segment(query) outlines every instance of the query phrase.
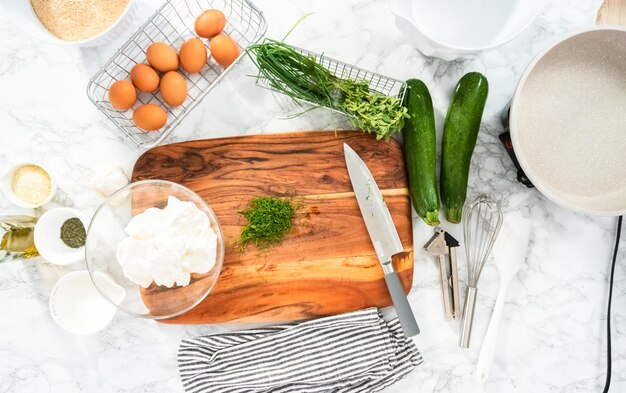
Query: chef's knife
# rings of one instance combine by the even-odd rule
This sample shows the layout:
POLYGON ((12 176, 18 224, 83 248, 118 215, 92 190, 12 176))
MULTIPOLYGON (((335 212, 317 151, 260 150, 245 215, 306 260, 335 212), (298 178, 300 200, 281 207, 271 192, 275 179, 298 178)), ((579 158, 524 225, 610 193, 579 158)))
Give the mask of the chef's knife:
POLYGON ((398 276, 392 265, 392 256, 403 251, 403 247, 389 211, 385 203, 381 192, 366 165, 354 150, 344 143, 344 154, 349 175, 359 207, 378 258, 382 266, 386 283, 405 335, 409 337, 419 334, 419 329, 398 276))

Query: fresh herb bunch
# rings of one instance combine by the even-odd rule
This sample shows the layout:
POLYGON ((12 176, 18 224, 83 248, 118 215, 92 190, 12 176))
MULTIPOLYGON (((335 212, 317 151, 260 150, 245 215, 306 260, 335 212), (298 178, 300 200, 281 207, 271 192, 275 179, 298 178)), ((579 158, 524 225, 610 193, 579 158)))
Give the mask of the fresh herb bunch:
POLYGON ((369 89, 369 83, 365 80, 357 80, 337 77, 317 61, 314 56, 302 54, 290 46, 282 42, 266 38, 262 43, 249 46, 247 50, 252 60, 259 70, 260 76, 268 81, 270 87, 294 99, 301 99, 317 105, 331 108, 345 113, 349 115, 354 126, 365 131, 375 133, 378 140, 382 139, 387 140, 404 126, 404 120, 408 115, 399 98, 385 95, 369 89))
POLYGON ((292 220, 295 214, 296 208, 290 200, 273 197, 257 197, 252 200, 247 208, 239 213, 248 220, 246 225, 242 227, 240 237, 238 243, 242 251, 245 249, 248 244, 253 243, 259 249, 264 249, 271 245, 278 243, 288 234, 292 227, 292 220))

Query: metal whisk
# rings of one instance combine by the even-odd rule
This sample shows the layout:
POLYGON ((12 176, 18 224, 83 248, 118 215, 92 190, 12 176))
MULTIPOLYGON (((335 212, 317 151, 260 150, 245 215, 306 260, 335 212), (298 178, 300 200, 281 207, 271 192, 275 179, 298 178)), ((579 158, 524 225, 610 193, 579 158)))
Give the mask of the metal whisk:
POLYGON ((468 284, 464 304, 459 345, 463 348, 468 348, 470 339, 475 305, 477 294, 477 285, 483 268, 490 254, 501 226, 503 218, 499 204, 491 200, 486 195, 481 195, 465 207, 463 214, 464 234, 468 273, 468 284))

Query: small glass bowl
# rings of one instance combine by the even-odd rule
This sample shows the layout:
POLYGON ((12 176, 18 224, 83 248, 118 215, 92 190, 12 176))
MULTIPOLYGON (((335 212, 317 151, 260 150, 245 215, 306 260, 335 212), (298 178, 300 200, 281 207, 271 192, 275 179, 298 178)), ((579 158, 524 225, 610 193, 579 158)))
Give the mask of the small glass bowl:
POLYGON ((145 180, 132 183, 113 193, 98 209, 94 215, 88 229, 85 249, 87 268, 98 291, 120 310, 129 315, 150 319, 165 319, 174 317, 184 313, 197 305, 209 294, 220 274, 224 257, 224 240, 220 225, 213 211, 201 197, 186 187, 173 182, 161 180, 145 180), (133 216, 141 213, 149 208, 165 208, 169 196, 174 196, 180 200, 192 202, 208 216, 211 227, 217 236, 217 248, 215 265, 209 272, 201 274, 192 273, 189 285, 172 287, 158 286, 153 282, 148 288, 143 288, 127 278, 116 258, 116 254, 119 243, 126 237, 125 228, 133 216), (99 281, 92 278, 98 273, 106 274, 119 286, 125 290, 125 295, 122 301, 109 298, 106 291, 99 287, 99 281))

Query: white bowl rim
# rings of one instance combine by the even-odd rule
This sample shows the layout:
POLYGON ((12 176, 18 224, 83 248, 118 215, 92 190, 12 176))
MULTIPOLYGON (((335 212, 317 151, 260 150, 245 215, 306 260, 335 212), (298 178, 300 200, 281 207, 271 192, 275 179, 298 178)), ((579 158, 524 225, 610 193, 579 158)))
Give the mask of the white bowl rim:
POLYGON ((16 164, 11 167, 2 175, 2 179, 0 179, 0 187, 9 201, 19 207, 35 209, 40 207, 50 202, 55 197, 57 189, 57 185, 55 180, 50 171, 45 166, 37 162, 30 161, 26 162, 23 162, 16 164), (11 183, 13 174, 20 168, 27 165, 32 165, 40 167, 45 171, 50 179, 51 185, 50 194, 41 203, 35 204, 30 204, 22 200, 13 192, 11 183), (6 182, 4 178, 10 178, 6 182))
POLYGON ((538 176, 527 163, 520 149, 515 147, 519 145, 515 124, 517 120, 516 104, 520 101, 521 91, 527 79, 539 61, 549 52, 557 46, 566 41, 580 35, 598 31, 618 31, 626 33, 626 26, 616 25, 602 25, 576 31, 556 40, 546 48, 539 53, 534 58, 526 68, 519 81, 512 99, 510 114, 510 130, 512 143, 519 163, 528 178, 538 190, 550 200, 558 205, 579 213, 597 216, 618 216, 626 214, 626 209, 613 211, 607 210, 595 210, 578 206, 577 205, 563 200, 557 194, 545 189, 543 184, 538 176))
MULTIPOLYGON (((48 302, 48 306, 51 317, 57 325, 67 332, 75 335, 86 336, 96 334, 104 329, 112 322, 115 317, 116 312, 113 312, 106 324, 100 325, 97 331, 82 331, 76 330, 63 323, 59 316, 53 307, 55 296, 60 286, 69 279, 78 279, 86 273, 88 278, 93 281, 87 270, 77 270, 68 273, 59 278, 50 293, 48 302)), ((104 277, 102 278, 111 281, 111 278, 107 275, 103 273, 99 273, 104 277)), ((102 296, 101 291, 97 292, 102 296)), ((118 311, 116 307, 114 311, 118 311)))
POLYGON ((544 9, 547 1, 546 0, 542 0, 541 4, 531 18, 519 29, 510 36, 490 44, 476 47, 463 47, 446 43, 438 39, 433 37, 423 25, 417 21, 404 17, 395 13, 392 7, 392 12, 396 17, 404 19, 417 29, 421 34, 434 43, 445 49, 463 52, 479 52, 495 48, 503 45, 511 41, 528 28, 532 24, 533 24, 544 9))
MULTIPOLYGON (((80 219, 86 229, 90 221, 89 220, 85 213, 77 209, 69 207, 56 207, 58 208, 53 208, 43 213, 35 225, 34 232, 35 245, 37 248, 37 243, 38 233, 41 233, 41 228, 38 232, 38 227, 39 224, 45 216, 52 214, 52 212, 65 211, 69 213, 73 216, 80 219)), ((58 261, 49 259, 44 256, 45 252, 38 248, 37 249, 40 255, 43 259, 51 264, 59 266, 67 266, 79 262, 84 255, 84 251, 85 245, 67 252, 66 261, 58 261)))
MULTIPOLYGON (((51 32, 40 21, 41 27, 50 34, 50 40, 45 41, 54 44, 64 46, 79 46, 91 43, 102 37, 108 33, 122 21, 125 16, 129 13, 131 9, 134 4, 135 0, 129 0, 127 5, 123 12, 120 15, 107 29, 96 35, 82 40, 74 41, 64 40, 58 37, 51 32)), ((34 38, 42 42, 42 39, 26 32, 25 33, 34 38)), ((34 16, 38 19, 37 15, 34 16)), ((32 9, 32 3, 31 6, 32 9)))
POLYGON ((116 196, 128 191, 133 186, 145 184, 160 184, 173 185, 181 188, 191 193, 199 198, 203 204, 210 212, 217 224, 218 231, 218 235, 221 240, 222 256, 216 263, 212 269, 217 268, 217 277, 214 282, 210 285, 208 289, 204 295, 199 297, 195 302, 188 307, 184 309, 168 315, 158 316, 148 315, 136 313, 125 309, 117 304, 104 293, 100 289, 96 283, 94 278, 94 274, 99 272, 93 272, 88 262, 86 244, 85 247, 85 262, 91 279, 98 292, 118 309, 128 315, 141 318, 155 320, 168 319, 176 317, 185 313, 191 310, 199 304, 210 294, 218 280, 222 270, 226 249, 224 245, 224 235, 219 221, 213 210, 207 202, 194 191, 183 185, 172 181, 159 179, 146 179, 132 182, 121 188, 110 195, 96 210, 87 230, 87 240, 88 242, 89 233, 97 215, 107 204, 107 202, 116 196))

